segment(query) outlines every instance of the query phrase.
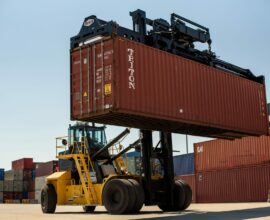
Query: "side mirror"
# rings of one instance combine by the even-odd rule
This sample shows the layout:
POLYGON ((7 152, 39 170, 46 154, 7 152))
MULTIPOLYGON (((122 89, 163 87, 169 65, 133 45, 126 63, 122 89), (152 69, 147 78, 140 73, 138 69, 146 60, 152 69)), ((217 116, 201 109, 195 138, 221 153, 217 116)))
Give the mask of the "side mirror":
POLYGON ((66 139, 62 139, 62 145, 66 146, 67 144, 67 140, 66 139))

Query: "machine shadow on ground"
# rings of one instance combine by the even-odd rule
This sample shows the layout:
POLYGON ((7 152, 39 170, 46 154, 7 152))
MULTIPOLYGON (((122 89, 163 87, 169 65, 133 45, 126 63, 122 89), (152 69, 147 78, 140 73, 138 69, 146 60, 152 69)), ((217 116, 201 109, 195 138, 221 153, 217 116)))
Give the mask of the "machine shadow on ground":
MULTIPOLYGON (((150 220, 156 219, 165 220, 177 220, 181 219, 190 220, 246 220, 265 217, 270 217, 270 207, 263 207, 261 208, 246 209, 230 211, 210 212, 204 212, 192 210, 189 210, 181 212, 173 212, 151 211, 141 211, 140 213, 119 215, 118 214, 119 218, 126 216, 138 216, 137 220, 141 219, 150 220), (157 214, 161 216, 152 217, 148 218, 147 216, 152 214, 157 214)), ((76 212, 57 212, 54 214, 60 215, 64 215, 68 214, 73 215, 86 215, 93 216, 105 214, 109 215, 107 211, 95 211, 94 213, 76 212)), ((117 215, 112 215, 115 216, 117 215)))
MULTIPOLYGON (((188 220, 245 220, 258 218, 267 217, 270 219, 270 207, 264 207, 260 208, 248 209, 229 211, 211 212, 198 212, 190 210, 179 213, 179 215, 170 216, 166 216, 166 213, 164 213, 164 216, 149 218, 148 219, 145 215, 143 219, 146 220, 158 219, 163 220, 177 220, 181 219, 188 220)), ((172 214, 178 214, 174 212, 172 212, 169 213, 172 214)), ((141 218, 137 218, 138 220, 141 218)))

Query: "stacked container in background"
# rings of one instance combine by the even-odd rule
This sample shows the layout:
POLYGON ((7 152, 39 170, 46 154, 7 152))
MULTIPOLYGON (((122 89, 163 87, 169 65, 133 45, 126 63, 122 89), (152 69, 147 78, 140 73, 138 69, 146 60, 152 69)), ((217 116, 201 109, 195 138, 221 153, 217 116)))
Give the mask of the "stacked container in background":
POLYGON ((194 154, 192 153, 188 154, 187 154, 175 156, 173 158, 174 167, 175 179, 179 180, 183 180, 191 187, 192 191, 192 202, 196 202, 196 190, 194 166, 194 154))
POLYGON ((270 137, 266 136, 262 136, 260 137, 247 137, 237 140, 215 140, 194 144, 196 183, 197 202, 263 202, 267 201, 268 192, 270 188, 270 137))
POLYGON ((46 177, 55 172, 59 170, 58 165, 58 161, 48 161, 50 162, 40 163, 36 165, 35 180, 35 200, 37 200, 39 204, 40 203, 41 193, 41 191, 43 187, 46 183, 46 177))
POLYGON ((12 162, 12 170, 10 170, 5 172, 4 185, 4 195, 3 195, 5 203, 18 203, 23 202, 30 203, 34 203, 33 199, 35 198, 29 198, 29 193, 31 196, 31 192, 33 192, 35 188, 34 184, 33 169, 33 159, 31 158, 23 158, 12 162))
POLYGON ((3 203, 4 197, 3 198, 4 184, 4 173, 5 175, 4 169, 0 169, 0 203, 3 203))
POLYGON ((270 128, 270 103, 267 104, 268 116, 268 124, 270 128))
POLYGON ((141 156, 140 152, 134 151, 130 152, 129 152, 124 155, 123 156, 124 161, 127 167, 127 170, 132 174, 140 175, 142 171, 142 163, 141 156))

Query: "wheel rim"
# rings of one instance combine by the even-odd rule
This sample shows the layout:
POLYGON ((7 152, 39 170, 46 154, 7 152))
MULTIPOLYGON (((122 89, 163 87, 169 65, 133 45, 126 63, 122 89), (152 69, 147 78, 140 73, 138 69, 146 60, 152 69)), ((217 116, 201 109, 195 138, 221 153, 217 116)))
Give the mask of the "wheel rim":
POLYGON ((114 190, 116 191, 112 192, 111 201, 112 202, 116 204, 118 204, 120 202, 121 198, 121 194, 118 190, 114 190))

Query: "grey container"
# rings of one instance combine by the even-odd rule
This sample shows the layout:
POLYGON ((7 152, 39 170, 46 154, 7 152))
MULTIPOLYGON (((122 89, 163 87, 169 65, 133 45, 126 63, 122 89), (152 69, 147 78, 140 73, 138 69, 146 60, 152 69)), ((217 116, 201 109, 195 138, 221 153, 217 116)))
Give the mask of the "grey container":
POLYGON ((35 191, 35 199, 39 204, 41 201, 41 190, 37 191, 35 191))
POLYGON ((17 180, 13 181, 13 192, 23 192, 23 181, 21 180, 17 180))
POLYGON ((5 180, 4 183, 4 192, 13 192, 13 181, 11 180, 5 180))
POLYGON ((135 164, 135 158, 133 157, 129 157, 125 159, 128 172, 132 173, 130 174, 135 174, 136 173, 135 164))
POLYGON ((141 174, 142 166, 142 162, 140 157, 128 157, 124 158, 124 160, 125 164, 126 162, 127 169, 131 174, 135 174, 139 175, 141 174))
POLYGON ((35 191, 39 191, 44 187, 42 186, 46 185, 46 176, 42 176, 44 177, 36 177, 35 180, 35 191))
POLYGON ((4 190, 4 181, 0 181, 0 192, 3 192, 4 190))
POLYGON ((23 180, 24 175, 23 171, 24 172, 23 170, 8 170, 10 171, 6 171, 5 174, 5 180, 23 180))

